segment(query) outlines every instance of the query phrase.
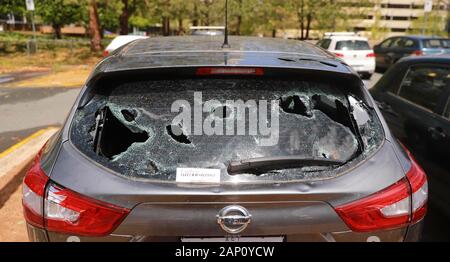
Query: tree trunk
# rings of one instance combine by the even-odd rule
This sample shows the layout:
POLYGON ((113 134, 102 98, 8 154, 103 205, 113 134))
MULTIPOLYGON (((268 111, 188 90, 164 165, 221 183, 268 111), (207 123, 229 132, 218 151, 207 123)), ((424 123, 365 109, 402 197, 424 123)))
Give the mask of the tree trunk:
POLYGON ((241 33, 242 17, 242 0, 240 0, 238 1, 239 9, 239 15, 237 16, 236 31, 236 35, 240 35, 241 33))
POLYGON ((313 14, 309 13, 308 12, 307 17, 306 33, 305 37, 306 41, 309 37, 310 27, 312 19, 312 15, 313 14))
POLYGON ((194 18, 192 23, 194 27, 195 26, 198 26, 199 24, 199 15, 197 3, 194 3, 194 13, 193 18, 194 18))
POLYGON ((183 18, 180 17, 178 20, 178 35, 183 35, 185 32, 183 22, 183 18))
POLYGON ((99 20, 97 9, 96 2, 95 0, 89 0, 88 4, 89 12, 89 30, 90 36, 91 50, 97 52, 101 51, 102 50, 100 29, 99 20))
POLYGON ((123 8, 121 14, 119 18, 120 26, 120 34, 123 35, 128 35, 129 33, 129 22, 128 24, 129 16, 129 7, 128 0, 122 0, 123 6, 123 8))
POLYGON ((168 17, 164 17, 162 18, 163 32, 163 36, 169 36, 170 34, 170 19, 168 17))
POLYGON ((61 29, 61 25, 53 25, 53 28, 56 40, 57 39, 61 39, 62 37, 61 29))
POLYGON ((304 38, 304 2, 305 1, 301 0, 301 4, 299 17, 300 27, 300 39, 303 40, 304 38))

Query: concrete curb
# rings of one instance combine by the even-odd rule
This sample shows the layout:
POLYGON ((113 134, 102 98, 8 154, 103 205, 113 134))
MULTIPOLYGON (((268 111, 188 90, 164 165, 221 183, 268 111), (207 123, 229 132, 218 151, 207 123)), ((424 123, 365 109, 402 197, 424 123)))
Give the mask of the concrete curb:
POLYGON ((58 131, 58 128, 52 127, 48 127, 50 128, 43 129, 31 135, 3 152, 0 153, 0 177, 4 176, 24 163, 29 162, 35 156, 50 137, 58 131))

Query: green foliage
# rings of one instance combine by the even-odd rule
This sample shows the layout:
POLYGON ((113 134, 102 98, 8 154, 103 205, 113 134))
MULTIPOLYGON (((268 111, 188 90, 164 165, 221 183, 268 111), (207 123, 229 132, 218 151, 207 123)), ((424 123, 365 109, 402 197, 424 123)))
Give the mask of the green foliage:
POLYGON ((0 3, 0 15, 5 15, 9 13, 13 13, 15 15, 22 15, 24 14, 26 10, 25 1, 23 0, 1 0, 0 3))
MULTIPOLYGON (((382 0, 229 0, 229 30, 231 34, 253 35, 260 34, 271 36, 276 30, 291 29, 302 29, 305 35, 313 36, 307 31, 313 31, 318 34, 328 31, 339 31, 352 30, 354 27, 353 20, 362 18, 373 11, 373 4, 382 0)), ((128 2, 129 26, 144 30, 151 26, 160 25, 169 21, 171 31, 180 34, 188 33, 189 25, 224 25, 224 0, 96 0, 97 4, 101 27, 110 31, 118 32, 120 28, 119 19, 123 10, 124 2, 128 2)), ((37 21, 52 25, 55 28, 74 23, 87 27, 88 23, 87 0, 36 0, 37 21)), ((423 17, 414 21, 410 33, 420 33, 425 26, 425 34, 442 35, 445 31, 446 17, 435 15, 433 11, 429 16, 426 24, 423 17)), ((20 17, 25 13, 25 0, 0 0, 0 17, 12 12, 20 17)), ((375 23, 370 29, 375 39, 383 37, 389 32, 381 26, 381 14, 374 13, 375 23)), ((450 0, 436 0, 436 5, 442 2, 448 3, 450 0)))
POLYGON ((52 25, 58 38, 60 37, 57 31, 63 26, 68 24, 75 23, 82 21, 83 16, 82 14, 83 9, 79 2, 75 0, 41 0, 36 2, 36 12, 45 24, 46 23, 52 25))
POLYGON ((439 36, 446 37, 448 32, 445 30, 445 25, 447 21, 447 18, 439 15, 434 14, 437 11, 433 11, 425 16, 420 17, 412 22, 412 29, 408 30, 408 33, 413 34, 421 34, 433 36, 439 36))
POLYGON ((123 5, 121 1, 119 0, 99 0, 98 2, 97 0, 97 5, 101 27, 107 30, 114 32, 118 31, 119 25, 119 19, 123 5))

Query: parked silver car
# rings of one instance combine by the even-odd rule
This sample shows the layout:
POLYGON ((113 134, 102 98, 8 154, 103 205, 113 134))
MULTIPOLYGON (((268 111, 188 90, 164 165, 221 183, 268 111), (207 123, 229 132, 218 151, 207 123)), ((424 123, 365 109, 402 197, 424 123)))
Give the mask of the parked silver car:
POLYGON ((426 211, 427 191, 427 177, 408 152, 393 138, 372 98, 355 72, 332 55, 313 45, 301 41, 244 37, 229 37, 230 48, 222 49, 222 38, 197 36, 156 38, 135 41, 100 62, 82 90, 61 131, 45 145, 24 180, 23 203, 30 241, 226 241, 397 241, 416 241, 420 235, 421 223, 426 211))

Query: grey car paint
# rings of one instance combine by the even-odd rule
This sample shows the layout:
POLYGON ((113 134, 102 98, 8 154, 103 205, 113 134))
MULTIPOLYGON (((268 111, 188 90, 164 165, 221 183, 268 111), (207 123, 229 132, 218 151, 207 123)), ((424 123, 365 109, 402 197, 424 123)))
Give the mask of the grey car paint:
MULTIPOLYGON (((52 163, 46 170, 51 180, 84 195, 133 210, 110 236, 99 238, 90 238, 43 231, 28 225, 30 239, 40 241, 160 241, 170 240, 178 241, 180 236, 221 236, 226 235, 215 222, 215 216, 220 209, 230 204, 237 204, 245 207, 252 213, 254 222, 242 234, 248 236, 284 235, 287 241, 404 241, 405 237, 417 235, 421 227, 413 227, 366 233, 351 232, 332 207, 364 197, 387 187, 404 177, 405 171, 409 169, 409 161, 396 144, 387 126, 378 109, 374 108, 380 118, 385 134, 385 142, 376 153, 339 177, 318 181, 286 183, 228 185, 212 186, 185 186, 173 183, 158 183, 133 180, 114 175, 110 170, 88 159, 72 145, 69 136, 70 123, 74 113, 95 79, 106 73, 134 70, 130 61, 118 53, 100 63, 87 82, 70 113, 67 121, 62 130, 58 135, 58 143, 48 161, 52 163)), ((240 65, 264 66, 285 68, 299 67, 306 70, 331 71, 350 77, 358 77, 355 73, 345 65, 317 49, 302 43, 305 47, 303 51, 290 52, 286 51, 264 54, 263 50, 259 51, 261 59, 245 53, 243 50, 234 52, 240 58, 233 61, 233 66, 240 65), (286 64, 277 58, 288 54, 300 60, 286 64), (307 60, 312 56, 331 64, 336 64, 336 67, 307 60), (256 60, 249 63, 248 57, 256 60)), ((134 62, 137 68, 168 67, 168 64, 153 64, 152 59, 157 51, 152 51, 151 54, 140 53, 134 62)), ((253 47, 264 46, 264 40, 235 38, 234 42, 253 47)), ((198 56, 193 63, 197 66, 206 65, 229 65, 222 60, 204 61, 198 56)), ((361 82, 361 89, 369 105, 375 103, 361 82)), ((228 51, 218 50, 209 52, 227 58, 228 51)), ((173 54, 165 54, 175 68, 179 59, 171 60, 173 54)), ((131 47, 127 46, 123 49, 126 54, 131 47)), ((215 43, 219 46, 220 40, 216 39, 215 43)), ((176 54, 183 57, 186 52, 176 54)), ((157 61, 164 61, 156 56, 157 61)), ((285 41, 280 42, 289 47, 285 41)), ((203 50, 199 53, 209 53, 203 50)))

